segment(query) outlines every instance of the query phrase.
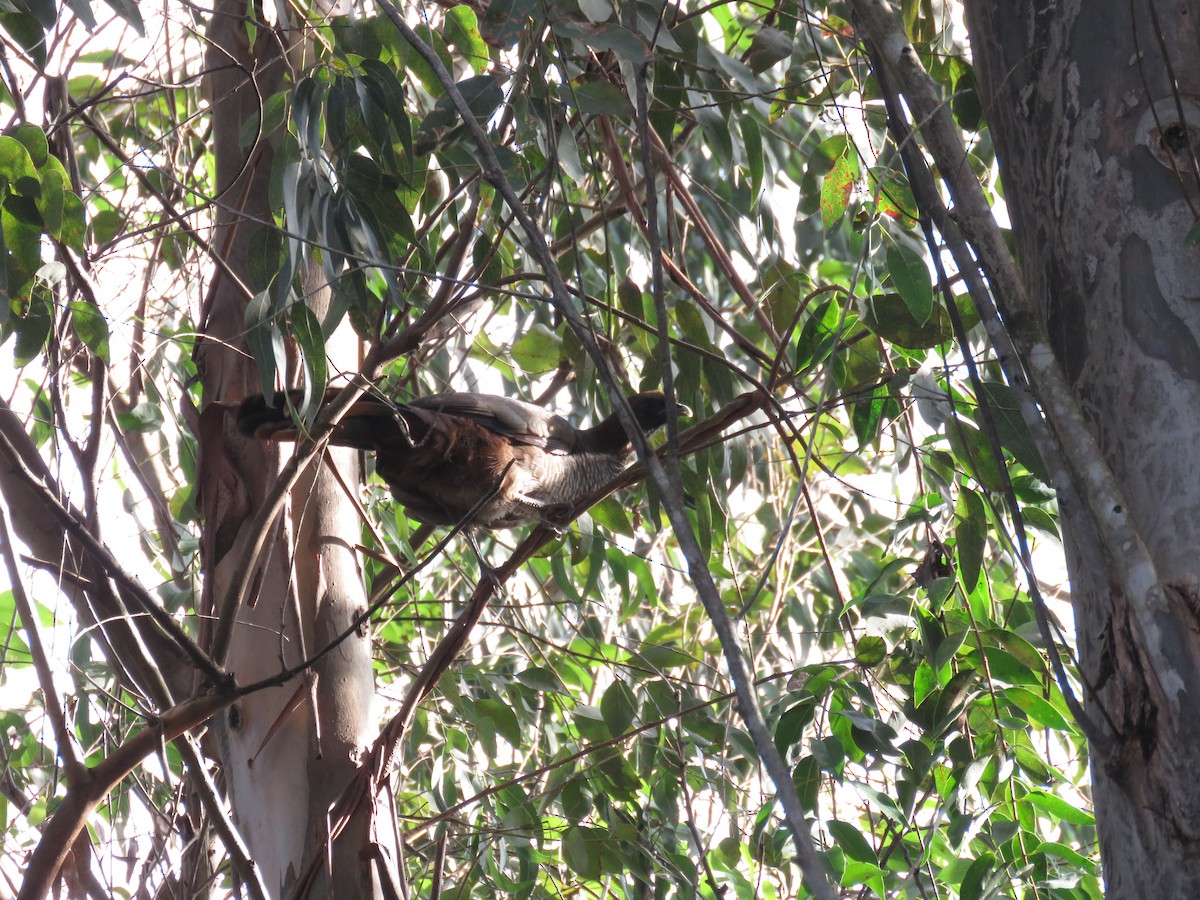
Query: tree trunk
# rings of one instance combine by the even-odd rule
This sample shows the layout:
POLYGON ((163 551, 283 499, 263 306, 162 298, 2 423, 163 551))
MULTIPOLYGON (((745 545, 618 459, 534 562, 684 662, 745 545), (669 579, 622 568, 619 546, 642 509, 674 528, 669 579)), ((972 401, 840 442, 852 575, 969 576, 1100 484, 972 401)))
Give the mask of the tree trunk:
MULTIPOLYGON (((370 738, 373 675, 369 635, 354 633, 301 677, 244 698, 214 722, 213 730, 234 815, 268 891, 275 897, 292 896, 307 865, 315 859, 319 873, 308 896, 355 898, 379 896, 375 863, 396 863, 393 823, 375 824, 370 803, 330 849, 325 846, 330 808, 353 776, 370 738)), ((261 103, 282 87, 289 64, 281 48, 302 46, 293 33, 275 32, 258 24, 255 44, 249 44, 245 4, 221 0, 213 12, 207 86, 211 103, 220 210, 213 245, 231 271, 216 274, 198 358, 206 400, 236 401, 259 390, 258 376, 244 342, 244 314, 248 298, 247 248, 256 229, 272 226, 268 192, 274 149, 269 136, 250 149, 241 145, 242 125, 258 116, 261 103)), ((312 656, 348 627, 367 604, 354 550, 362 524, 339 484, 323 466, 302 476, 260 556, 251 597, 237 612, 227 663, 240 685, 267 678, 312 656)), ((226 416, 220 426, 201 431, 201 458, 216 461, 201 467, 205 523, 205 574, 212 610, 218 615, 250 535, 251 522, 278 472, 279 449, 239 437, 226 416)), ((331 455, 348 487, 359 484, 357 456, 344 450, 331 455)), ((306 283, 303 297, 318 316, 328 286, 306 283)), ((355 352, 342 357, 341 368, 354 368, 355 352)))
POLYGON ((1087 4, 967 0, 967 17, 986 118, 997 149, 1023 277, 1045 317, 1054 352, 1067 373, 1098 445, 1127 498, 1129 514, 1149 551, 1171 604, 1156 615, 1170 672, 1152 664, 1130 604, 1141 602, 1115 589, 1108 558, 1067 490, 1061 496, 1086 710, 1106 738, 1091 747, 1094 796, 1108 897, 1191 897, 1200 883, 1200 669, 1200 478, 1200 254, 1186 239, 1200 212, 1200 176, 1195 149, 1200 143, 1200 61, 1195 52, 1200 13, 1193 5, 1099 0, 1087 4))

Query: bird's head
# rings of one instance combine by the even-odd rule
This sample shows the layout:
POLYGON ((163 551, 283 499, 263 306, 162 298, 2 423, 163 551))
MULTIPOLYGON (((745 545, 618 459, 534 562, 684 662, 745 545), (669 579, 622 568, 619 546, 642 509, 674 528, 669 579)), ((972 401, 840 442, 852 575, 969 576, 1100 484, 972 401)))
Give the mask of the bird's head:
MULTIPOLYGON (((648 434, 665 425, 670 415, 670 405, 661 391, 652 391, 635 394, 627 399, 636 420, 643 431, 648 434)), ((689 417, 693 414, 689 407, 681 403, 674 403, 674 415, 689 417)))

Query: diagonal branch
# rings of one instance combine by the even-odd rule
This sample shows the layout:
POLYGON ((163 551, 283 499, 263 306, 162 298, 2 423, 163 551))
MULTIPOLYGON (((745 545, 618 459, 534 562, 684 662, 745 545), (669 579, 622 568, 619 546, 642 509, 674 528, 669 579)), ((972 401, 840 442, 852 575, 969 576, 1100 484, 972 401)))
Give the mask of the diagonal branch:
MULTIPOLYGON (((214 684, 222 681, 225 675, 174 619, 117 560, 107 546, 94 536, 83 521, 81 514, 62 500, 48 482, 49 475, 11 408, 0 399, 0 463, 4 476, 0 485, 12 509, 27 509, 48 513, 63 541, 92 563, 103 577, 110 578, 124 596, 131 598, 140 612, 152 619, 162 634, 214 684)), ((161 667, 171 662, 166 657, 149 661, 161 667)), ((46 531, 45 516, 39 516, 41 530, 46 531)), ((121 616, 124 611, 108 610, 106 614, 121 616)))

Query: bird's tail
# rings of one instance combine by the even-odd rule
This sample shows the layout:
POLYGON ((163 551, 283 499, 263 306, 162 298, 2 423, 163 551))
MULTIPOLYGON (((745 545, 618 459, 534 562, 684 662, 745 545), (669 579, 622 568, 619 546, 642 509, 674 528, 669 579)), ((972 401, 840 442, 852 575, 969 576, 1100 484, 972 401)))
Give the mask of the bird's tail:
MULTIPOLYGON (((330 444, 364 450, 377 450, 383 445, 394 444, 397 439, 412 447, 411 424, 404 414, 407 410, 367 393, 354 402, 330 435, 330 444)), ((238 407, 236 417, 237 428, 241 434, 260 440, 281 441, 295 441, 306 431, 293 415, 303 401, 303 391, 291 390, 270 396, 258 395, 247 398, 238 407)), ((340 388, 327 390, 322 401, 322 407, 332 403, 340 393, 340 388)))
POLYGON ((295 440, 300 432, 292 413, 303 401, 303 391, 293 390, 286 392, 276 392, 273 396, 255 395, 247 398, 237 407, 236 420, 238 431, 243 435, 261 440, 295 440))

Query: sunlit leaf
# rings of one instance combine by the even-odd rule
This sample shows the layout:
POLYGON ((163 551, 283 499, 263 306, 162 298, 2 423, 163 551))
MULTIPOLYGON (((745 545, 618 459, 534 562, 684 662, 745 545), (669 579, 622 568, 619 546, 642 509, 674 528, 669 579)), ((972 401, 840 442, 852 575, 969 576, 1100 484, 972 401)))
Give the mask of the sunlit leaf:
POLYGON ((822 179, 820 193, 820 208, 823 227, 828 231, 844 217, 858 173, 856 164, 849 155, 838 157, 831 170, 822 179))

